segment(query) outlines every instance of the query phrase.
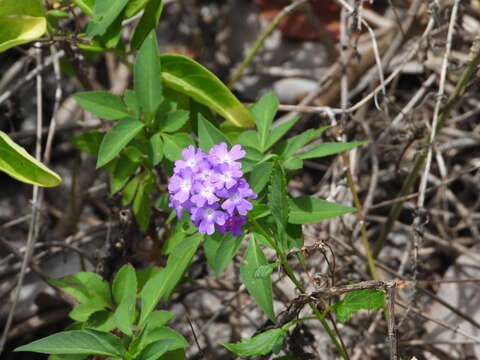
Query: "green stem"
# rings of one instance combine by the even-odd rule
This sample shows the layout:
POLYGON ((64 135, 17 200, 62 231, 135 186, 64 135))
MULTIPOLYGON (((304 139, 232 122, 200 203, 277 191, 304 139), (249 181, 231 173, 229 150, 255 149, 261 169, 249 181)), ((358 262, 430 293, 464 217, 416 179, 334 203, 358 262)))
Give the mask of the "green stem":
MULTIPOLYGON (((271 237, 258 223, 254 218, 252 222, 256 230, 260 232, 274 249, 279 257, 281 263, 287 275, 301 293, 305 293, 305 289, 301 283, 296 277, 293 270, 287 260, 285 253, 279 249, 276 245, 274 241, 271 237)), ((325 318, 326 315, 330 309, 328 307, 324 313, 320 312, 314 302, 309 302, 309 305, 316 317, 320 322, 326 331, 332 342, 336 346, 337 350, 344 360, 350 360, 349 356, 346 350, 338 340, 334 332, 329 325, 325 318)))
POLYGON ((239 66, 235 71, 230 80, 227 87, 232 88, 235 83, 236 83, 243 73, 245 69, 249 64, 270 34, 275 30, 281 20, 300 6, 308 2, 305 0, 298 0, 287 6, 280 12, 261 34, 248 54, 239 66))

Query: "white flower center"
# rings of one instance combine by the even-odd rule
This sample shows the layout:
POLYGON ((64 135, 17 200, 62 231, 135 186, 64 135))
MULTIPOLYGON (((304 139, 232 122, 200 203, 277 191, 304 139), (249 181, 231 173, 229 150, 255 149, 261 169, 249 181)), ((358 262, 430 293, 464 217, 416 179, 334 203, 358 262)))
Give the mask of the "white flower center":
POLYGON ((205 215, 205 216, 208 220, 212 220, 215 213, 216 212, 212 209, 207 209, 205 215))
POLYGON ((191 183, 190 180, 186 179, 182 181, 181 185, 181 189, 184 191, 189 191, 191 187, 191 183))

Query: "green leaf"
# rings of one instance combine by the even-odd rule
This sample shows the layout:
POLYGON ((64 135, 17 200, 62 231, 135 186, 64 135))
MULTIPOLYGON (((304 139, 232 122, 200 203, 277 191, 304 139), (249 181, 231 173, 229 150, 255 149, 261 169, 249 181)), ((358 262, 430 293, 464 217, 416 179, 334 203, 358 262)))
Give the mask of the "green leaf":
POLYGON ((357 209, 334 203, 310 196, 301 196, 290 200, 289 222, 293 224, 303 224, 316 222, 327 219, 343 215, 349 213, 353 213, 357 209))
POLYGON ((18 347, 13 351, 26 351, 50 354, 89 354, 115 356, 122 356, 125 350, 122 343, 119 338, 109 333, 89 329, 85 330, 77 330, 61 332, 55 334, 23 346, 18 347))
POLYGON ((296 116, 280 124, 272 129, 271 128, 270 134, 268 138, 268 142, 266 148, 266 150, 270 149, 274 144, 284 136, 299 119, 301 117, 297 116, 296 116))
POLYGON ((263 154, 256 149, 251 147, 245 146, 244 145, 243 149, 246 153, 245 157, 241 160, 242 166, 242 170, 245 174, 251 171, 257 166, 259 162, 263 161, 264 157, 264 154, 263 154))
POLYGON ((208 264, 214 271, 217 276, 220 276, 223 271, 224 271, 235 255, 240 247, 243 237, 241 236, 233 237, 227 234, 222 235, 215 232, 212 236, 206 236, 204 244, 204 249, 208 264))
POLYGON ((46 187, 58 186, 62 181, 60 177, 32 156, 23 148, 10 139, 8 135, 1 131, 0 132, 0 170, 17 180, 26 183, 46 187))
POLYGON ((168 259, 166 267, 146 283, 141 293, 142 304, 141 313, 139 324, 142 325, 145 321, 147 317, 155 307, 160 299, 168 299, 179 281, 180 281, 184 273, 187 269, 202 239, 202 234, 196 233, 182 241, 174 250, 168 259))
POLYGON ((160 356, 159 360, 184 360, 186 359, 185 355, 185 351, 182 349, 178 349, 176 350, 170 351, 166 353, 161 357, 160 356))
POLYGON ((141 360, 156 360, 168 351, 170 350, 170 346, 176 341, 172 339, 163 339, 165 340, 160 340, 147 345, 136 359, 141 360))
POLYGON ((270 176, 274 165, 270 162, 264 162, 257 165, 251 172, 249 178, 249 183, 253 191, 257 194, 261 192, 270 180, 270 176))
POLYGON ((133 332, 132 331, 132 325, 134 321, 136 306, 136 297, 126 297, 120 304, 116 309, 114 315, 114 320, 117 328, 121 330, 125 334, 128 336, 132 336, 133 332))
POLYGON ((104 135, 105 134, 97 130, 91 130, 74 137, 71 140, 72 144, 78 149, 88 154, 96 157, 99 151, 104 135))
POLYGON ((112 303, 109 284, 97 274, 90 272, 80 272, 73 275, 60 279, 53 279, 49 280, 49 283, 66 292, 74 297, 81 303, 87 304, 88 303, 94 303, 106 307, 112 306, 112 303))
POLYGON ((61 355, 50 355, 48 358, 48 360, 83 360, 88 356, 86 355, 79 354, 81 355, 76 354, 72 354, 68 355, 64 354, 59 354, 61 355))
POLYGON ((140 107, 137 100, 136 94, 134 90, 126 90, 124 94, 123 102, 126 104, 128 109, 134 113, 137 117, 140 113, 140 107))
POLYGON ((326 130, 331 126, 325 126, 318 129, 310 129, 305 131, 300 134, 288 139, 282 146, 281 156, 285 159, 287 159, 293 155, 301 148, 323 133, 326 130))
POLYGON ((267 149, 268 140, 270 133, 270 128, 273 120, 276 114, 279 102, 277 97, 275 93, 269 92, 261 97, 261 99, 252 107, 251 111, 254 118, 256 126, 258 130, 258 136, 259 150, 264 153, 267 149))
POLYGON ((161 252, 163 254, 167 255, 171 253, 175 248, 187 235, 186 231, 181 230, 177 230, 170 236, 166 239, 162 247, 161 252))
POLYGON ((125 9, 125 18, 127 19, 137 14, 141 9, 145 7, 145 5, 150 1, 148 0, 129 0, 129 1, 125 9))
POLYGON ((131 297, 135 298, 137 290, 137 280, 135 270, 131 264, 123 265, 117 273, 113 281, 112 285, 112 289, 113 297, 116 303, 119 304, 126 298, 131 297))
POLYGON ((224 142, 228 145, 230 143, 227 137, 217 128, 204 118, 202 114, 199 114, 198 119, 198 128, 199 144, 200 148, 206 152, 207 152, 215 145, 224 142))
POLYGON ((45 16, 45 10, 40 0, 24 0, 20 1, 4 0, 0 0, 0 16, 9 15, 26 15, 30 16, 39 17, 45 16))
POLYGON ((284 230, 287 224, 288 220, 288 203, 287 186, 285 178, 285 175, 280 167, 281 166, 275 166, 272 171, 270 179, 270 184, 268 188, 268 204, 271 212, 274 218, 280 229, 284 230))
POLYGON ((164 153, 165 157, 171 161, 175 161, 182 158, 181 151, 189 145, 194 144, 191 138, 188 134, 184 133, 178 133, 173 135, 167 134, 162 135, 164 142, 164 153))
POLYGON ((95 17, 93 10, 94 2, 95 1, 83 0, 71 0, 73 4, 77 5, 83 12, 92 18, 95 17))
POLYGON ((180 348, 184 348, 188 346, 188 343, 182 335, 171 329, 167 327, 161 326, 163 327, 159 327, 148 329, 145 338, 146 345, 155 341, 164 340, 168 339, 173 341, 169 347, 169 350, 179 349, 180 348))
POLYGON ((183 110, 177 110, 168 112, 164 120, 160 125, 160 131, 165 132, 174 132, 182 128, 188 120, 190 115, 189 111, 183 110))
POLYGON ((120 97, 114 94, 104 91, 91 91, 87 92, 83 92, 77 93, 72 96, 83 109, 101 118, 108 120, 116 120, 130 116, 130 115, 125 105, 120 97))
POLYGON ((165 54, 160 56, 162 64, 162 78, 167 86, 181 93, 188 95, 198 102, 209 107, 235 125, 241 127, 248 127, 253 126, 254 122, 250 112, 237 99, 231 92, 215 75, 198 63, 187 57, 175 54, 165 54))
POLYGON ((137 222, 142 230, 146 231, 150 222, 151 212, 151 205, 150 196, 155 189, 155 183, 154 179, 152 175, 148 174, 142 180, 138 185, 137 190, 134 201, 133 200, 132 210, 135 216, 137 222))
POLYGON ((138 49, 142 44, 149 33, 156 28, 159 22, 162 13, 163 7, 163 0, 150 0, 146 6, 143 14, 135 30, 134 34, 132 38, 131 45, 133 49, 138 49))
POLYGON ((160 60, 158 56, 158 46, 155 31, 151 31, 140 48, 134 66, 134 86, 138 104, 140 105, 144 112, 153 116, 156 112, 163 100, 162 85, 161 77, 157 75, 161 73, 161 67, 160 60))
POLYGON ((105 308, 105 304, 98 303, 94 302, 87 302, 89 303, 84 303, 80 304, 73 309, 69 314, 70 318, 76 321, 84 322, 88 320, 90 316, 98 311, 102 310, 105 308))
POLYGON ((282 161, 282 166, 286 169, 293 170, 297 170, 302 168, 303 166, 303 161, 299 156, 293 155, 286 160, 282 161))
POLYGON ((137 120, 132 118, 125 118, 116 123, 112 129, 104 136, 99 150, 97 164, 97 168, 100 168, 112 160, 144 127, 144 124, 137 120))
POLYGON ((137 189, 140 181, 140 177, 143 175, 138 175, 129 181, 125 187, 123 191, 122 200, 122 205, 125 206, 129 205, 133 200, 136 194, 137 189))
POLYGON ((249 130, 243 132, 237 137, 236 142, 243 146, 246 146, 254 149, 258 151, 259 151, 259 145, 257 131, 253 130, 249 130))
POLYGON ((109 332, 117 327, 114 318, 114 314, 110 311, 102 310, 96 312, 92 314, 84 324, 84 328, 92 329, 105 332, 109 332))
POLYGON ((146 327, 150 329, 161 327, 165 325, 173 318, 173 314, 167 311, 163 310, 157 310, 159 311, 154 311, 147 317, 146 322, 146 327))
POLYGON ((118 159, 115 165, 115 168, 112 175, 111 188, 111 193, 112 195, 122 189, 129 180, 130 176, 134 174, 139 166, 139 164, 132 161, 127 157, 123 156, 118 159))
POLYGON ((272 264, 263 265, 259 267, 255 270, 254 277, 257 279, 270 277, 273 271, 278 265, 278 263, 270 263, 272 264))
POLYGON ((8 15, 4 16, 0 16, 0 52, 4 51, 15 46, 30 42, 40 37, 46 32, 47 22, 45 17, 36 17, 25 15, 20 15, 13 17, 8 15))
POLYGON ((107 29, 117 18, 125 7, 129 0, 117 0, 112 2, 111 0, 96 0, 93 11, 95 16, 94 20, 89 23, 87 29, 87 36, 93 36, 100 35, 104 34, 107 29))
POLYGON ((310 150, 300 154, 299 155, 300 159, 304 159, 319 158, 339 153, 348 150, 357 146, 362 145, 369 141, 355 141, 357 142, 339 143, 322 143, 310 150))
POLYGON ((163 142, 161 136, 161 134, 157 133, 150 138, 148 145, 147 156, 148 154, 148 160, 151 164, 153 167, 159 164, 163 158, 163 142))
POLYGON ((265 355, 273 351, 275 347, 277 347, 279 343, 282 345, 285 333, 282 329, 272 329, 261 333, 255 336, 250 339, 244 339, 240 342, 232 344, 233 343, 222 343, 222 345, 232 352, 240 356, 258 356, 265 355))
POLYGON ((244 255, 245 264, 240 265, 240 277, 250 294, 256 302, 272 321, 275 321, 275 316, 273 307, 272 284, 271 278, 266 278, 258 279, 254 277, 255 272, 260 266, 269 264, 268 263, 265 256, 261 249, 257 244, 255 239, 256 235, 251 234, 251 238, 247 249, 244 255))
POLYGON ((345 296, 341 301, 334 305, 337 319, 341 322, 345 322, 357 311, 362 309, 369 310, 373 310, 381 307, 385 302, 385 293, 380 290, 375 290, 366 289, 362 290, 358 290, 349 292, 345 296))

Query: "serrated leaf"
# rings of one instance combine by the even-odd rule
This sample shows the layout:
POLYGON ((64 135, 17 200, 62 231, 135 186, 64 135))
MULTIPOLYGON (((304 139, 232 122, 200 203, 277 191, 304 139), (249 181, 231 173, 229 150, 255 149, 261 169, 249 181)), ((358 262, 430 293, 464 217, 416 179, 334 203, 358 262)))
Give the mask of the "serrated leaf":
POLYGON ((48 354, 85 354, 115 356, 122 356, 125 350, 120 339, 110 333, 102 332, 90 329, 84 330, 76 330, 61 332, 55 334, 23 346, 18 347, 13 351, 27 351, 48 354))
POLYGON ((290 207, 289 214, 289 222, 293 224, 303 224, 315 222, 339 216, 357 211, 356 209, 339 204, 330 202, 311 196, 302 196, 296 198, 290 199, 289 203, 290 207))
POLYGON ((172 54, 164 54, 160 56, 162 64, 162 71, 161 75, 165 85, 181 93, 188 95, 198 102, 209 107, 216 112, 235 125, 241 127, 248 127, 253 126, 254 122, 250 113, 245 107, 217 77, 203 66, 191 59, 182 55, 172 54))
POLYGON ((285 228, 287 224, 288 218, 288 210, 289 206, 288 202, 287 187, 285 177, 285 175, 282 170, 279 166, 275 166, 272 171, 270 179, 270 184, 268 188, 268 204, 271 212, 277 223, 281 228, 285 228))
POLYGON ((131 45, 133 49, 138 49, 144 41, 148 34, 157 27, 162 13, 163 7, 163 0, 150 0, 146 6, 143 14, 137 26, 136 26, 134 34, 132 38, 131 45))
POLYGON ((83 109, 103 119, 110 120, 116 120, 130 116, 130 114, 122 100, 119 96, 105 91, 90 91, 88 92, 83 92, 77 93, 72 96, 83 109))
POLYGON ((149 161, 153 167, 159 164, 163 158, 163 142, 161 136, 161 134, 154 134, 150 139, 147 153, 149 161))
POLYGON ((263 265, 257 268, 254 273, 254 277, 257 279, 270 277, 273 271, 278 265, 278 263, 271 263, 273 264, 269 264, 263 265))
POLYGON ((162 135, 164 142, 164 153, 165 157, 171 161, 175 161, 181 159, 182 155, 181 153, 184 148, 193 143, 192 139, 188 134, 184 133, 178 133, 173 135, 167 134, 162 135))
POLYGON ((339 153, 367 143, 369 141, 355 141, 357 142, 339 143, 322 143, 307 151, 298 155, 302 159, 320 158, 323 157, 339 153))
POLYGON ((10 139, 8 135, 1 131, 0 132, 0 170, 17 180, 26 183, 46 187, 58 186, 62 181, 60 177, 32 156, 23 148, 10 139))
POLYGON ((259 151, 259 145, 257 131, 253 130, 243 131, 237 138, 235 142, 243 146, 247 146, 256 150, 259 151))
POLYGON ((365 290, 359 290, 348 292, 345 296, 339 303, 335 304, 335 310, 337 319, 341 322, 345 322, 357 311, 362 309, 369 310, 373 310, 381 307, 385 302, 385 293, 380 290, 363 289, 365 290))
POLYGON ((97 130, 91 130, 74 137, 71 140, 72 144, 78 149, 88 154, 93 156, 97 156, 100 148, 104 135, 105 134, 97 130))
POLYGON ((51 284, 73 296, 81 303, 87 304, 88 303, 94 303, 106 307, 112 306, 112 302, 110 288, 107 282, 99 275, 91 272, 80 272, 73 275, 60 279, 54 279, 48 280, 51 284))
POLYGON ((275 316, 273 306, 272 283, 271 278, 265 278, 259 279, 255 278, 254 274, 257 268, 263 265, 267 265, 268 263, 264 254, 260 247, 258 245, 255 238, 256 234, 251 234, 250 242, 244 256, 245 264, 240 265, 240 277, 245 286, 250 294, 259 306, 267 315, 272 321, 275 321, 275 316))
POLYGON ((227 137, 217 128, 202 116, 204 115, 200 114, 198 116, 198 128, 199 144, 200 148, 206 152, 207 152, 215 145, 224 142, 229 146, 230 143, 227 137))
POLYGON ((282 158, 287 159, 293 155, 301 148, 310 142, 314 139, 319 136, 331 126, 325 126, 318 129, 310 129, 305 131, 300 134, 290 138, 281 146, 281 150, 280 154, 282 158))
POLYGON ((202 239, 202 235, 197 233, 185 239, 177 246, 169 257, 165 268, 149 280, 142 289, 141 296, 142 301, 141 310, 141 314, 139 324, 143 324, 160 299, 168 299, 179 281, 180 281, 184 273, 187 269, 202 239))
POLYGON ((250 339, 244 339, 240 342, 232 344, 233 343, 222 343, 222 345, 232 352, 240 356, 258 356, 265 355, 273 351, 274 347, 278 346, 280 341, 283 345, 283 340, 285 333, 282 329, 272 329, 261 333, 255 336, 250 339))
POLYGON ((270 180, 271 173, 273 168, 273 164, 267 161, 259 164, 252 170, 249 176, 249 183, 253 191, 257 194, 261 192, 270 180))
POLYGON ((256 126, 258 130, 258 136, 259 150, 264 153, 267 149, 268 140, 270 133, 270 128, 273 120, 277 111, 278 105, 279 103, 278 98, 275 93, 269 92, 261 97, 261 99, 251 108, 252 116, 254 117, 256 126))
POLYGON ((138 103, 144 112, 153 116, 156 112, 163 100, 162 84, 161 77, 157 75, 161 73, 161 67, 160 60, 158 56, 158 48, 156 35, 155 31, 151 31, 140 48, 134 66, 134 87, 138 103))
POLYGON ((286 121, 271 129, 268 139, 268 144, 267 142, 266 150, 270 149, 270 148, 286 134, 299 119, 301 117, 297 116, 286 121))
POLYGON ((188 120, 190 115, 188 111, 184 110, 174 110, 176 111, 171 111, 167 113, 166 117, 160 125, 160 131, 165 132, 174 132, 182 128, 188 120))
POLYGON ((144 124, 137 120, 132 118, 125 118, 116 123, 112 129, 104 136, 98 153, 97 168, 101 167, 108 163, 144 128, 144 124))

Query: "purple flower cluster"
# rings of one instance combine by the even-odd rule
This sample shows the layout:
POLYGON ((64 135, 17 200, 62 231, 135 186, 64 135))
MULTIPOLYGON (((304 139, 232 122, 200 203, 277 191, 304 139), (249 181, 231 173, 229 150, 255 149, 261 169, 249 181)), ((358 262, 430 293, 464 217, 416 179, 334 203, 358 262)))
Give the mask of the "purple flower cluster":
POLYGON ((222 233, 231 232, 235 237, 243 232, 242 228, 246 223, 246 213, 252 209, 252 203, 246 199, 258 197, 252 190, 247 182, 242 176, 241 163, 237 161, 245 156, 245 151, 242 150, 240 145, 234 145, 229 152, 227 144, 223 142, 212 147, 208 154, 191 145, 182 151, 183 159, 175 162, 174 174, 170 179, 168 187, 170 198, 169 206, 177 211, 177 216, 181 218, 183 209, 190 211, 190 216, 192 221, 202 234, 213 234, 216 228, 222 233))

